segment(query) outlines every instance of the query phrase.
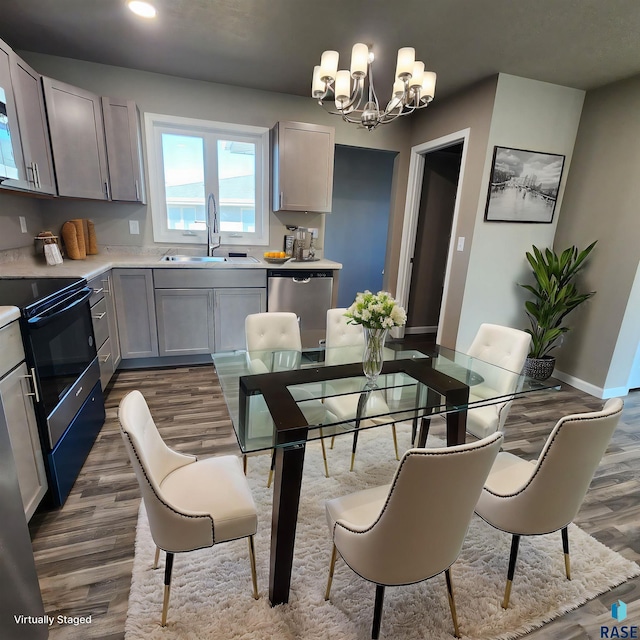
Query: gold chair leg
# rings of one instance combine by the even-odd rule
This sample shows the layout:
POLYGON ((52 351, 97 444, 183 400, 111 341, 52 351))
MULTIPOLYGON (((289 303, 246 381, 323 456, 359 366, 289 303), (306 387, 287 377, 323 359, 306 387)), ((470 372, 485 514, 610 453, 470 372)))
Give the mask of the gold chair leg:
POLYGON ((350 471, 352 472, 354 468, 355 458, 355 452, 352 452, 351 456, 350 471))
POLYGON ((153 565, 152 567, 154 570, 158 568, 160 549, 160 548, 156 546, 155 555, 153 565))
POLYGON ((248 540, 249 542, 249 547, 251 568, 253 588, 253 596, 255 600, 259 598, 258 592, 256 567, 255 555, 254 540, 254 536, 249 536, 248 540))
POLYGON ((568 527, 564 527, 561 531, 562 535, 562 539, 564 555, 566 576, 568 580, 571 580, 570 561, 569 548, 568 531, 568 527))
POLYGON ((322 452, 324 466, 325 472, 325 477, 329 478, 328 466, 325 446, 322 428, 321 427, 319 431, 320 435, 320 440, 322 452))
POLYGON ((453 590, 450 569, 445 570, 445 576, 447 585, 448 597, 454 628, 454 636, 457 638, 461 638, 458 625, 458 623, 453 590))
POLYGON ((331 437, 330 449, 332 449, 333 451, 335 439, 335 435, 331 437))
POLYGON ((396 424, 392 422, 392 433, 394 445, 395 453, 396 460, 400 461, 398 450, 397 436, 396 429, 396 424))
POLYGON ((330 591, 332 583, 334 571, 337 555, 337 549, 334 543, 332 550, 332 553, 330 563, 328 579, 325 595, 325 600, 329 600, 330 596, 330 591))
POLYGON ((512 580, 508 579, 506 585, 504 597, 502 607, 507 610, 509 602, 512 584, 512 580))
POLYGON ((273 471, 271 468, 269 471, 267 484, 267 488, 270 488, 272 482, 273 476, 273 471))
POLYGON ((174 555, 173 553, 167 552, 165 562, 164 589, 163 607, 162 610, 161 626, 165 628, 167 617, 168 607, 170 596, 171 577, 174 555))
POLYGON ((267 484, 267 488, 270 488, 273 479, 275 460, 275 449, 272 449, 271 452, 272 456, 271 457, 271 462, 270 467, 267 484))
POLYGON ((247 474, 247 462, 248 464, 247 456, 245 453, 243 456, 243 470, 245 477, 247 474))

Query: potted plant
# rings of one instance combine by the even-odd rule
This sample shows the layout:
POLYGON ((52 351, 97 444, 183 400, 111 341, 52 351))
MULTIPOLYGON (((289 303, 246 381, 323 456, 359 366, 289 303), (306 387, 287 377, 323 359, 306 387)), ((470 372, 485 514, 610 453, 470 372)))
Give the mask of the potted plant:
POLYGON ((575 246, 566 249, 559 255, 548 248, 543 252, 534 245, 531 253, 526 251, 526 257, 531 267, 535 281, 535 285, 519 284, 534 295, 534 299, 525 302, 526 312, 532 328, 525 330, 532 336, 532 346, 525 364, 524 374, 537 379, 544 380, 551 376, 555 365, 555 357, 548 353, 556 347, 562 335, 569 331, 569 327, 563 325, 564 318, 574 309, 596 293, 595 292, 579 293, 574 283, 575 276, 584 266, 597 241, 595 241, 582 251, 575 246))

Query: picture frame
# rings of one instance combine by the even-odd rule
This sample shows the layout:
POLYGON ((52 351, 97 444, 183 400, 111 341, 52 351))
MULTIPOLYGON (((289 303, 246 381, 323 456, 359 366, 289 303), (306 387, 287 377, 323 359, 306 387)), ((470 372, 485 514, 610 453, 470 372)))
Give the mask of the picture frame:
POLYGON ((550 224, 553 220, 562 177, 565 159, 564 155, 526 150, 500 146, 494 146, 493 158, 491 168, 484 218, 485 222, 502 222, 550 224))

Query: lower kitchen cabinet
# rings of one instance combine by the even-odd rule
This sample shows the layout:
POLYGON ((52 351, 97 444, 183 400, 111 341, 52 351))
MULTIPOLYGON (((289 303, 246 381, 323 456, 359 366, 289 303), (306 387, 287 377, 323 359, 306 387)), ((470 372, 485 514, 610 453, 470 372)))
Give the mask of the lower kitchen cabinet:
POLYGON ((166 356, 206 354, 214 352, 214 322, 213 318, 214 294, 212 290, 206 289, 156 289, 155 294, 155 299, 159 347, 159 356, 166 356))
POLYGON ((18 323, 14 322, 0 330, 0 407, 5 417, 17 470, 20 491, 27 520, 32 516, 47 490, 47 483, 43 459, 33 404, 30 397, 31 393, 30 384, 31 377, 24 361, 24 354, 18 323))
POLYGON ((117 367, 120 360, 120 353, 114 297, 112 291, 112 277, 110 271, 90 280, 88 286, 93 289, 93 294, 90 299, 91 313, 96 347, 100 369, 100 377, 103 390, 105 389, 117 367))
POLYGON ((215 289, 214 294, 214 307, 215 339, 214 344, 216 352, 233 350, 246 348, 245 331, 245 319, 247 315, 266 311, 266 288, 244 288, 242 289, 215 289))
POLYGON ((113 269, 112 273, 115 298, 119 341, 122 359, 155 357, 159 355, 153 282, 153 269, 113 269))

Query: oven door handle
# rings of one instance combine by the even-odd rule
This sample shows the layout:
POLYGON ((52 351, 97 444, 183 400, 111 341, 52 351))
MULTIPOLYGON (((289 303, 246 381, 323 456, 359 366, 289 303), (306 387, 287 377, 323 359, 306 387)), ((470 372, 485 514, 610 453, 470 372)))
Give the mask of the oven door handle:
POLYGON ((78 292, 61 301, 50 310, 41 315, 29 319, 28 324, 34 328, 39 328, 47 324, 66 312, 88 300, 93 294, 93 288, 85 287, 78 292))

